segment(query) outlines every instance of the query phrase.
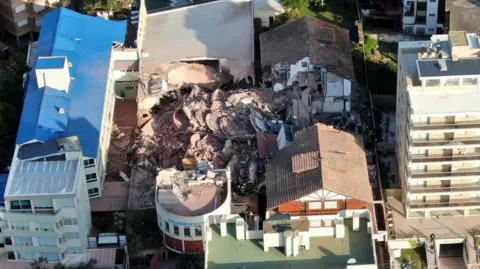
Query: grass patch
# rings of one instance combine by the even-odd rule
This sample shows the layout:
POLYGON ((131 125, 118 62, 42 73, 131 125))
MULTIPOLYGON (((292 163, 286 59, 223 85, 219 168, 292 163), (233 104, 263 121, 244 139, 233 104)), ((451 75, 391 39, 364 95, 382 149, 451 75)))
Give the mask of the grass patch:
POLYGON ((425 250, 424 246, 420 246, 412 249, 402 249, 401 252, 401 257, 395 259, 402 264, 408 264, 411 266, 408 268, 419 269, 426 269, 427 267, 427 263, 425 250))

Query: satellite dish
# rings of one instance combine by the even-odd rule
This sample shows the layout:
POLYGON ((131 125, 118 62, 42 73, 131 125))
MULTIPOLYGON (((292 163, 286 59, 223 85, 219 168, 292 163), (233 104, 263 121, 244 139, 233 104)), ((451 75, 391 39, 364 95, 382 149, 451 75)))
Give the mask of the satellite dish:
POLYGON ((347 262, 347 264, 351 265, 356 263, 356 259, 354 258, 350 258, 347 262))

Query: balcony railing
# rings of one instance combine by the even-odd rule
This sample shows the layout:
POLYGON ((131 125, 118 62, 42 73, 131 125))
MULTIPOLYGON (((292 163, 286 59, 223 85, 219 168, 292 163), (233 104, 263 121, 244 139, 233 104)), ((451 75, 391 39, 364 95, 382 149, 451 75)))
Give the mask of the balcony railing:
POLYGON ((439 146, 443 146, 448 145, 452 143, 458 142, 460 144, 467 145, 471 145, 480 144, 480 137, 469 137, 471 138, 466 138, 446 139, 429 139, 431 140, 425 139, 413 139, 413 146, 416 147, 439 146))
POLYGON ((469 129, 480 128, 480 121, 464 121, 466 122, 445 123, 413 123, 413 131, 434 130, 455 129, 469 129))
POLYGON ((424 154, 420 154, 416 155, 412 155, 412 163, 434 162, 439 162, 460 161, 480 160, 480 154, 469 154, 453 156, 448 156, 438 155, 428 156, 424 154))
POLYGON ((480 169, 464 169, 462 170, 452 171, 448 172, 438 171, 412 171, 411 174, 411 178, 426 178, 445 177, 449 177, 470 176, 480 176, 480 169))
POLYGON ((412 208, 428 208, 449 207, 459 207, 476 206, 480 206, 480 201, 478 200, 454 200, 452 201, 447 202, 439 201, 430 201, 426 202, 420 201, 413 201, 409 202, 409 207, 412 208))
POLYGON ((457 192, 480 191, 480 184, 463 184, 465 185, 451 186, 447 187, 441 186, 409 186, 409 189, 411 193, 426 193, 447 192, 452 192, 456 191, 457 192))

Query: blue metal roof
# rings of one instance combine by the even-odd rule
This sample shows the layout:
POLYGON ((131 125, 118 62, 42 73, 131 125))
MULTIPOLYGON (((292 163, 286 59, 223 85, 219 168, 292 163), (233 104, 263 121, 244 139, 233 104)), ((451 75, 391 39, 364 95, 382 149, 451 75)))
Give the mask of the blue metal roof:
POLYGON ((53 56, 66 56, 71 65, 69 71, 72 78, 67 95, 65 92, 52 89, 38 89, 35 72, 31 72, 28 82, 25 100, 16 143, 21 144, 33 141, 39 141, 44 142, 50 139, 72 136, 78 136, 85 156, 96 157, 97 153, 105 99, 112 44, 114 41, 124 43, 126 32, 126 21, 110 21, 95 17, 80 14, 64 8, 59 8, 45 15, 42 25, 36 53, 36 57, 53 56), (64 109, 66 117, 54 111, 59 107, 66 106, 68 101, 68 109, 64 109))
POLYGON ((37 60, 36 69, 60 69, 64 67, 66 59, 65 57, 54 57, 50 58, 40 58, 37 60))
POLYGON ((5 202, 4 198, 4 194, 6 190, 6 186, 8 177, 8 174, 0 174, 0 203, 4 203, 5 202))

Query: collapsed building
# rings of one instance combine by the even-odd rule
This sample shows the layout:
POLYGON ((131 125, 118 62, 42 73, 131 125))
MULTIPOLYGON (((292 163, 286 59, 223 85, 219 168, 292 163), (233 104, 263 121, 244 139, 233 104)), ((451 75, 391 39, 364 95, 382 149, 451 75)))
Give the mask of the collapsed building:
POLYGON ((275 90, 280 91, 285 88, 296 87, 308 90, 307 96, 311 94, 311 105, 315 113, 338 113, 351 111, 351 93, 355 86, 355 79, 350 51, 351 47, 348 30, 321 20, 311 17, 304 17, 266 32, 260 35, 262 74, 263 82, 268 81, 272 83, 275 90))

